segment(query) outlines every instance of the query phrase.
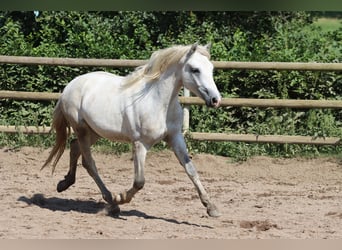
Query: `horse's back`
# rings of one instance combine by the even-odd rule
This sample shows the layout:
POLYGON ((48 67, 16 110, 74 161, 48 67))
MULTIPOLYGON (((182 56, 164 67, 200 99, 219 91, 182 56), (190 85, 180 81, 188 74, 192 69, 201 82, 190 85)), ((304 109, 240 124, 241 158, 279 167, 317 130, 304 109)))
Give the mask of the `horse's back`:
POLYGON ((65 88, 61 96, 60 101, 64 113, 69 121, 75 124, 82 120, 86 120, 86 116, 89 116, 89 113, 100 114, 108 106, 109 102, 116 98, 113 96, 119 96, 121 84, 123 78, 124 77, 105 72, 91 72, 74 78, 65 88))
POLYGON ((100 72, 93 72, 81 75, 75 78, 70 82, 67 85, 63 91, 61 98, 64 103, 70 100, 81 101, 80 99, 85 97, 89 94, 96 92, 108 93, 109 90, 120 89, 123 77, 106 72, 98 71, 100 72))
POLYGON ((100 88, 104 89, 109 88, 119 88, 121 87, 122 79, 125 77, 120 76, 110 73, 102 71, 97 71, 99 72, 93 72, 84 74, 77 77, 72 80, 66 87, 63 92, 63 94, 66 92, 70 91, 74 91, 75 88, 79 91, 83 89, 88 90, 86 89, 93 88, 100 88))

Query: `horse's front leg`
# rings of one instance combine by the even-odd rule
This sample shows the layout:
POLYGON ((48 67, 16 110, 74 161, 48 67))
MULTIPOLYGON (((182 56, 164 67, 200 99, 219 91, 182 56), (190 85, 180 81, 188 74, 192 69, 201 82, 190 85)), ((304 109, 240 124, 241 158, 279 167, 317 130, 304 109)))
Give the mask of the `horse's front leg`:
POLYGON ((216 206, 210 201, 209 197, 202 184, 200 180, 196 169, 189 157, 184 139, 183 135, 179 132, 177 135, 173 135, 168 137, 167 142, 169 143, 173 150, 180 163, 184 168, 187 174, 191 180, 194 184, 198 193, 202 203, 207 209, 208 216, 215 217, 221 216, 216 206))
POLYGON ((132 188, 131 188, 127 191, 115 196, 113 201, 117 203, 117 204, 121 204, 130 202, 133 197, 139 190, 143 188, 145 182, 144 173, 144 167, 146 156, 147 151, 147 147, 141 142, 136 140, 133 144, 133 149, 134 171, 134 180, 132 188))

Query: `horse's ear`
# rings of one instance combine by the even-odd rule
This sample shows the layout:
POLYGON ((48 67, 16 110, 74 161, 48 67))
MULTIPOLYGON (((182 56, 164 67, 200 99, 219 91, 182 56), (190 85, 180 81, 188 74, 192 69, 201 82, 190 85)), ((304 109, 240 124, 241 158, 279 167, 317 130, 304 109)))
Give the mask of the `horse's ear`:
POLYGON ((186 54, 183 60, 183 64, 184 63, 188 60, 189 60, 191 56, 195 53, 196 49, 197 49, 198 43, 194 43, 190 48, 188 52, 186 54))
POLYGON ((188 53, 188 58, 196 51, 198 44, 197 42, 193 44, 190 49, 188 53))
POLYGON ((210 50, 212 46, 212 45, 213 44, 209 43, 204 46, 207 51, 210 52, 210 50))

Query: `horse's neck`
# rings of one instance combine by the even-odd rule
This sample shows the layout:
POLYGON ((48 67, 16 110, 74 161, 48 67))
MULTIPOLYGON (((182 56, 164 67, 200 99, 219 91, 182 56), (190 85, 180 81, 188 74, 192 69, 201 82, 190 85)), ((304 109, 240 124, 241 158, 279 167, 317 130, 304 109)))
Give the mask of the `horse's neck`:
POLYGON ((156 86, 152 87, 152 91, 156 91, 156 93, 158 96, 161 102, 165 105, 167 105, 173 102, 178 101, 178 94, 182 85, 180 80, 176 73, 175 72, 170 70, 170 72, 166 72, 162 74, 158 81, 154 83, 147 83, 150 84, 156 84, 154 85, 156 86))

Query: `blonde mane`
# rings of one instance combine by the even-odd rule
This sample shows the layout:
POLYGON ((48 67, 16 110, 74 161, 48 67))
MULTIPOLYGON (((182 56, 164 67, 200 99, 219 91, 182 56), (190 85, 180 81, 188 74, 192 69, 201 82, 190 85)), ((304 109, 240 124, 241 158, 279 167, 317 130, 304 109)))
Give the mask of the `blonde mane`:
MULTIPOLYGON (((168 48, 163 49, 153 52, 153 53, 149 60, 146 64, 136 68, 132 73, 125 78, 124 87, 129 87, 143 78, 147 78, 150 81, 156 80, 160 78, 161 74, 172 65, 179 62, 182 58, 190 49, 192 45, 188 45, 184 46, 180 45, 176 45, 168 48)), ((197 46, 196 51, 210 59, 210 54, 207 49, 203 46, 197 46)))

